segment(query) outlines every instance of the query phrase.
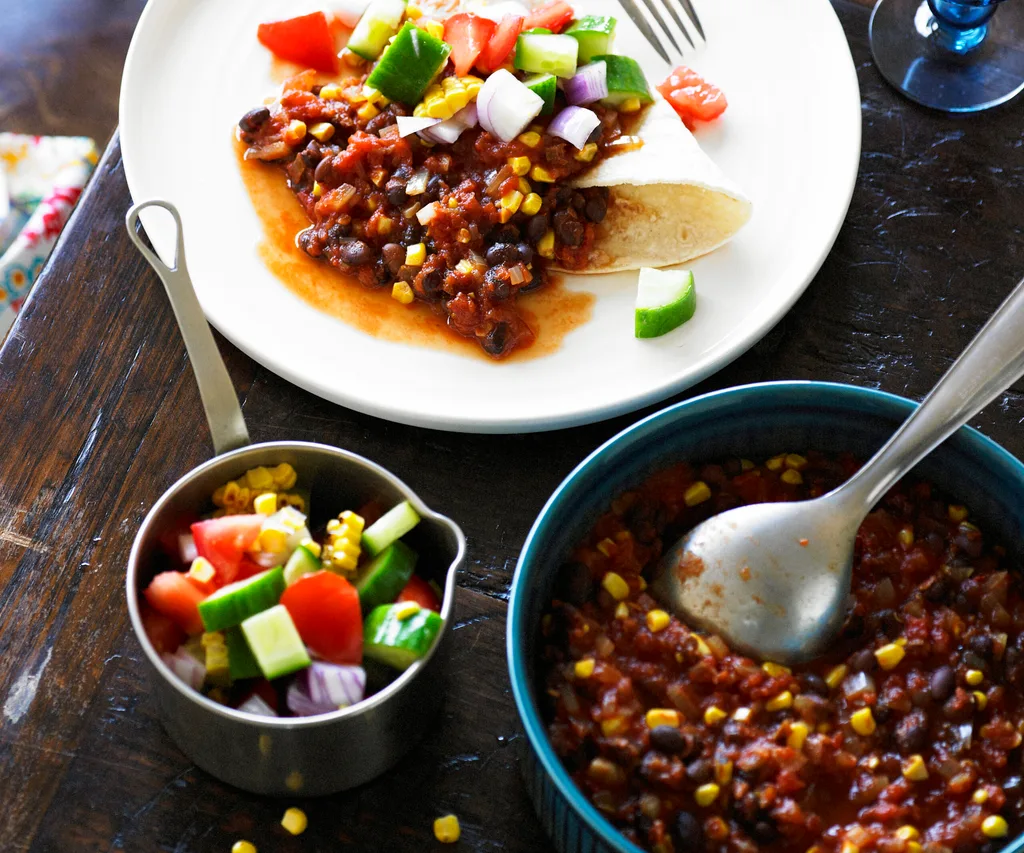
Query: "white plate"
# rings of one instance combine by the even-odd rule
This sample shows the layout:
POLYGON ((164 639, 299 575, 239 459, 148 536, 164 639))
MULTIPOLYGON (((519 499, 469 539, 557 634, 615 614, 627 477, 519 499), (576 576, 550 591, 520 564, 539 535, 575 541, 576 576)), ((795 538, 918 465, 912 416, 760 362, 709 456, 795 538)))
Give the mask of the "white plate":
MULTIPOLYGON (((466 432, 518 432, 558 428, 599 420, 660 400, 701 380, 748 349, 790 309, 824 261, 848 209, 859 161, 861 128, 859 87, 845 36, 828 0, 712 0, 698 4, 709 45, 689 62, 726 92, 730 105, 722 120, 699 131, 700 144, 754 202, 753 218, 731 244, 692 264, 699 296, 698 312, 690 322, 661 339, 638 341, 632 335, 636 272, 569 279, 569 287, 597 294, 592 319, 568 335, 554 355, 520 362, 500 363, 373 338, 301 301, 266 269, 255 251, 263 232, 239 175, 229 128, 274 89, 269 55, 255 40, 258 22, 295 15, 317 4, 308 0, 150 0, 134 35, 125 68, 120 103, 120 132, 125 171, 133 199, 166 198, 178 206, 184 223, 189 268, 203 308, 213 325, 247 354, 282 377, 329 400, 393 421, 466 432)), ((613 0, 575 0, 577 10, 614 15, 620 20, 615 51, 640 59, 652 81, 661 81, 668 71, 613 0)), ((157 214, 143 220, 159 252, 168 258, 170 221, 157 214)))

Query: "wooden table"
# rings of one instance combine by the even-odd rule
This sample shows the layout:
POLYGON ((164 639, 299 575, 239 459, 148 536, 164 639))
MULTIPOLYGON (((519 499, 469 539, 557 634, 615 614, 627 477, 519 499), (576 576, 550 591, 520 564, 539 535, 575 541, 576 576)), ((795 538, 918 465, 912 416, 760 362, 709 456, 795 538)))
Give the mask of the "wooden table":
MULTIPOLYGON (((304 437, 343 446, 389 466, 436 508, 460 521, 469 536, 469 560, 460 579, 455 650, 447 701, 435 734, 382 780, 349 794, 302 803, 311 818, 307 835, 292 840, 277 825, 285 806, 226 788, 190 764, 160 729, 123 602, 123 567, 135 531, 154 497, 211 452, 197 390, 160 283, 126 238, 122 222, 129 200, 116 137, 0 357, 0 770, 0 851, 228 851, 236 838, 251 838, 263 851, 436 850, 430 823, 441 811, 456 811, 465 827, 461 849, 520 851, 548 849, 517 776, 517 721, 508 686, 503 643, 507 592, 521 543, 547 495, 586 453, 641 414, 572 430, 525 436, 453 435, 391 424, 329 404, 283 382, 222 341, 254 441, 304 437)), ((1024 145, 1021 138, 1023 100, 981 115, 959 118, 930 113, 899 98, 874 70, 866 41, 868 6, 849 0, 834 0, 853 47, 863 94, 864 138, 861 171, 849 216, 824 267, 790 314, 751 352, 683 397, 734 384, 785 378, 836 379, 920 398, 1024 272, 1024 145)), ((1021 397, 1015 390, 980 416, 975 424, 1017 455, 1024 455, 1021 397)))

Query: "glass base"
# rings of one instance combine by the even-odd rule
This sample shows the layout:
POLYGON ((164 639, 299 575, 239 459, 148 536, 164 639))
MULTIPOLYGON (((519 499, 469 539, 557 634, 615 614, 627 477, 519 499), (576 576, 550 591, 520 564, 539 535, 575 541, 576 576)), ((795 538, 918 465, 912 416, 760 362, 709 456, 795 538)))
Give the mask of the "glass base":
POLYGON ((1024 89, 1024 0, 1001 3, 987 22, 971 30, 957 30, 938 23, 927 0, 878 0, 870 20, 870 42, 875 63, 888 82, 914 102, 946 112, 972 112, 991 108, 1012 98, 1024 89))

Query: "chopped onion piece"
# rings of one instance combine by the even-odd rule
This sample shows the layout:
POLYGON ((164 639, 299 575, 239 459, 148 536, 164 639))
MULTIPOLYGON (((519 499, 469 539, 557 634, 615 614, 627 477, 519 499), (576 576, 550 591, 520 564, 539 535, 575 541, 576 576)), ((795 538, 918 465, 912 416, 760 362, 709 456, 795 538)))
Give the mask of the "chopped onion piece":
POLYGON ((327 4, 327 9, 346 27, 353 30, 369 5, 369 0, 330 0, 327 4))
POLYGON ((330 704, 318 703, 314 702, 307 691, 304 680, 297 678, 289 685, 286 694, 286 702, 288 709, 298 716, 311 716, 328 713, 338 710, 337 706, 330 704))
POLYGON ((398 131, 401 138, 424 130, 440 123, 442 119, 426 117, 404 116, 398 116, 397 121, 398 131))
POLYGON ((586 65, 578 69, 575 75, 564 83, 564 92, 570 105, 582 105, 594 102, 608 97, 607 74, 607 66, 605 61, 601 60, 586 65))
POLYGON ((485 130, 505 142, 511 141, 540 113, 544 105, 543 98, 531 90, 505 69, 500 69, 488 77, 478 93, 477 106, 479 122, 485 130))
POLYGON ((255 693, 238 706, 237 710, 261 716, 277 717, 278 715, 270 705, 260 696, 255 693))
POLYGON ((600 118, 591 110, 576 106, 569 106, 562 110, 551 122, 548 128, 548 133, 564 139, 581 151, 591 134, 601 123, 600 118))
POLYGON ((405 188, 407 195, 412 196, 423 194, 426 190, 429 174, 425 168, 421 168, 413 175, 407 183, 405 188))
POLYGON ((184 647, 179 647, 174 654, 163 653, 161 657, 163 661, 174 673, 180 679, 194 689, 199 690, 202 686, 206 676, 206 669, 205 665, 192 656, 184 647))
POLYGON ((864 672, 856 672, 847 677, 842 684, 842 691, 844 695, 849 698, 860 694, 877 691, 874 681, 871 676, 864 672))
POLYGON ((363 699, 366 685, 366 674, 363 668, 358 666, 346 666, 316 661, 302 673, 304 677, 308 694, 314 704, 331 706, 334 710, 355 704, 363 699))
POLYGON ((439 209, 439 205, 436 201, 428 204, 416 213, 416 217, 420 225, 426 225, 437 216, 439 209))
POLYGON ((475 100, 454 115, 453 119, 457 120, 467 128, 471 128, 476 127, 478 123, 478 109, 475 100))
POLYGON ((198 555, 196 545, 193 536, 189 533, 183 533, 178 536, 179 555, 182 562, 187 565, 191 565, 198 555))
POLYGON ((486 187, 487 194, 494 196, 502 185, 513 173, 511 167, 506 164, 499 170, 495 174, 486 187))
POLYGON ((478 122, 478 114, 475 102, 468 105, 450 118, 421 131, 420 135, 432 141, 443 144, 453 144, 465 130, 476 126, 478 122))

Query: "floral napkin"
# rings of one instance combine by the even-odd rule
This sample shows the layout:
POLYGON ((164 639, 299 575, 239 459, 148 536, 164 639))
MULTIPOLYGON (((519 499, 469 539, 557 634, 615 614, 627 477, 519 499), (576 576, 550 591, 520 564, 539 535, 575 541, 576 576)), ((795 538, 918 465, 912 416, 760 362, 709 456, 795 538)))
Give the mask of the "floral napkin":
POLYGON ((0 342, 4 338, 66 223, 97 161, 97 151, 93 140, 82 137, 42 137, 0 132, 0 342))

